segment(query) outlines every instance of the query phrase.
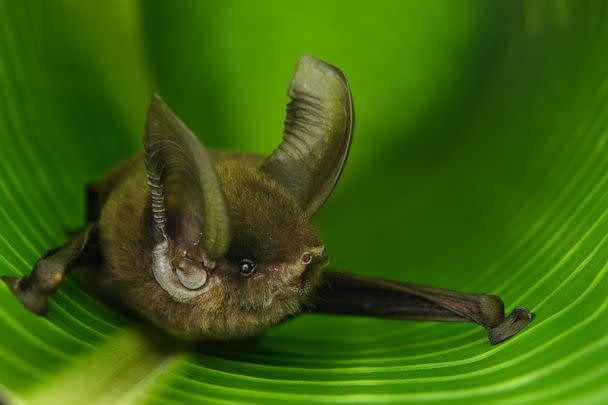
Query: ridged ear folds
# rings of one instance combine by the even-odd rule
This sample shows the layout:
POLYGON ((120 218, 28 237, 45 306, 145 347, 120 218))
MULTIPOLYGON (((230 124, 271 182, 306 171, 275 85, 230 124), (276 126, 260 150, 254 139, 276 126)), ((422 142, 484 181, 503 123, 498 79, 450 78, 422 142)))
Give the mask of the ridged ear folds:
POLYGON ((299 61, 287 95, 293 100, 288 104, 283 141, 264 163, 260 169, 277 182, 294 197, 305 212, 311 216, 319 209, 333 190, 344 167, 351 143, 354 121, 354 113, 350 90, 344 74, 335 67, 310 56, 303 56, 299 61))
POLYGON ((167 257, 169 242, 178 250, 191 252, 194 257, 204 259, 206 265, 212 267, 214 259, 223 257, 229 247, 230 237, 229 220, 223 190, 209 153, 193 134, 169 108, 158 95, 154 95, 149 108, 145 129, 144 141, 145 161, 151 200, 151 207, 156 236, 157 247, 154 252, 153 272, 156 279, 164 290, 177 299, 182 300, 200 294, 201 280, 205 279, 201 273, 205 269, 203 264, 190 263, 179 265, 174 270, 167 257))

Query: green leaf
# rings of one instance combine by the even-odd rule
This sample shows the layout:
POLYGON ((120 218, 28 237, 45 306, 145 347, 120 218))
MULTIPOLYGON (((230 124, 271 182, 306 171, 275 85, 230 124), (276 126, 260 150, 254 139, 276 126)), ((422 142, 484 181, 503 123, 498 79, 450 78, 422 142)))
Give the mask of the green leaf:
POLYGON ((180 345, 109 307, 69 279, 52 298, 49 318, 40 318, 24 310, 4 285, 0 284, 0 395, 10 403, 346 403, 413 403, 442 400, 452 403, 608 403, 608 120, 608 10, 602 1, 432 2, 376 2, 366 5, 349 2, 147 2, 4 1, 0 12, 0 274, 27 274, 43 251, 64 242, 63 228, 83 224, 84 185, 141 147, 146 106, 153 90, 159 91, 177 113, 211 147, 270 152, 280 139, 288 83, 298 56, 308 53, 336 64, 349 76, 357 117, 353 150, 340 185, 316 219, 335 267, 355 272, 501 296, 509 308, 526 304, 538 317, 520 334, 498 346, 489 346, 484 330, 472 324, 421 323, 306 315, 271 330, 255 341, 180 345))

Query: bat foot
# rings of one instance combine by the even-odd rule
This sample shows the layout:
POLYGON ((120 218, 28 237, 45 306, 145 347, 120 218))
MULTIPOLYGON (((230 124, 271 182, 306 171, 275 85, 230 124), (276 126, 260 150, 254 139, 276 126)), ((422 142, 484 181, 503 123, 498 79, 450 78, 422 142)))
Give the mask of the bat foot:
POLYGON ((46 316, 48 313, 48 296, 39 291, 30 284, 27 277, 19 277, 1 276, 0 278, 4 281, 20 302, 29 310, 37 315, 46 316))
POLYGON ((493 328, 488 328, 488 336, 491 344, 494 345, 500 343, 516 334, 526 327, 534 318, 535 314, 530 312, 526 307, 516 307, 509 316, 504 319, 500 324, 493 328))
POLYGON ((48 297, 55 292, 63 281, 67 272, 78 260, 89 246, 97 240, 97 224, 89 224, 81 230, 75 233, 68 243, 62 246, 48 250, 36 263, 29 277, 16 277, 4 276, 0 277, 7 285, 22 304, 33 313, 44 316, 48 314, 48 297))

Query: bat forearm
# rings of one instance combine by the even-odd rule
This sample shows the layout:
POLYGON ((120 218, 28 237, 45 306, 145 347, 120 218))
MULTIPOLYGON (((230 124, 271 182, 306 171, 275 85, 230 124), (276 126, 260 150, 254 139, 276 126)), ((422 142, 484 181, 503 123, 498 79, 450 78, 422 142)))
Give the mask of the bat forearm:
POLYGON ((347 315, 369 316, 390 319, 407 320, 465 321, 469 319, 431 302, 406 293, 363 287, 336 288, 336 286, 325 282, 317 291, 314 301, 312 311, 320 313, 347 315))
POLYGON ((310 311, 321 313, 366 316, 405 320, 418 320, 464 322, 476 322, 489 330, 491 343, 497 343, 515 334, 532 320, 533 316, 526 308, 518 308, 506 319, 504 315, 504 304, 499 297, 491 295, 462 293, 457 291, 424 286, 414 284, 376 279, 342 272, 326 271, 313 299, 310 311))

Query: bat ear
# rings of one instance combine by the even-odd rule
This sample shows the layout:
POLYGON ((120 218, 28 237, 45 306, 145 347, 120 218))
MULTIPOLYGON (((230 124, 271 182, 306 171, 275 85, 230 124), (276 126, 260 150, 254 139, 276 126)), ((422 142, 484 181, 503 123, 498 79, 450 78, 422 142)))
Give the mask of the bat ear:
POLYGON ((144 140, 145 159, 154 225, 161 240, 171 239, 176 246, 187 250, 196 249, 204 256, 210 259, 222 257, 226 252, 230 243, 229 223, 223 190, 210 154, 193 134, 169 108, 159 96, 155 94, 152 99, 146 122, 144 140))
POLYGON ((293 100, 288 105, 283 140, 277 149, 263 163, 261 170, 276 181, 295 198, 308 215, 312 216, 321 206, 329 196, 336 184, 345 164, 351 143, 354 121, 354 115, 351 94, 346 78, 340 70, 335 67, 310 56, 302 56, 299 61, 287 95, 293 100))

